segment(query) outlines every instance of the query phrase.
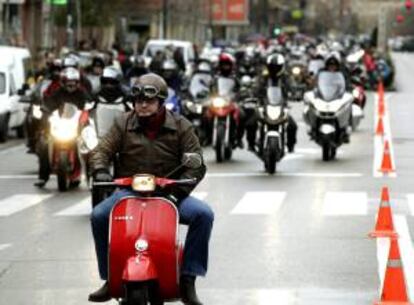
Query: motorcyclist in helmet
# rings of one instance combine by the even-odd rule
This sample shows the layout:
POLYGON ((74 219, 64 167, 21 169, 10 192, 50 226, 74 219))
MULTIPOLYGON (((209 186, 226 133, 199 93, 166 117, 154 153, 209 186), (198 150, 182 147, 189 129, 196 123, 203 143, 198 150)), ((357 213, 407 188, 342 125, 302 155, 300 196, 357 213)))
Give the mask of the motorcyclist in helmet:
MULTIPOLYGON (((283 98, 287 102, 288 98, 287 83, 287 79, 288 77, 286 73, 285 66, 286 65, 284 55, 277 53, 269 55, 266 59, 266 72, 262 80, 261 90, 259 94, 262 98, 267 98, 267 91, 266 91, 269 86, 276 86, 281 88, 283 98)), ((293 152, 297 141, 297 124, 294 119, 290 114, 288 117, 288 122, 286 130, 287 132, 287 147, 289 152, 293 152)))
POLYGON ((163 62, 161 70, 161 75, 164 79, 169 87, 175 91, 177 93, 181 91, 182 82, 183 82, 181 73, 175 61, 171 59, 167 59, 163 62))
POLYGON ((104 99, 106 103, 113 103, 122 97, 122 102, 125 107, 125 111, 131 110, 128 104, 129 98, 129 94, 126 89, 121 82, 122 76, 119 70, 113 67, 105 67, 103 71, 102 75, 100 79, 101 87, 100 91, 96 95, 96 100, 95 98, 96 103, 102 102, 102 99, 104 99))
POLYGON ((61 74, 61 86, 50 96, 45 98, 44 102, 41 108, 43 114, 42 119, 41 127, 43 131, 37 144, 36 150, 39 160, 39 167, 38 180, 34 185, 41 188, 44 187, 49 179, 50 173, 50 168, 48 154, 48 132, 49 128, 48 123, 48 119, 51 114, 62 105, 66 103, 73 104, 80 109, 84 109, 85 103, 91 101, 91 96, 83 88, 80 83, 81 79, 79 71, 74 68, 70 67, 63 70, 61 74))
MULTIPOLYGON (((218 85, 218 81, 222 78, 224 78, 232 81, 234 85, 231 91, 233 92, 236 99, 240 86, 236 73, 235 74, 236 68, 236 63, 235 59, 231 54, 223 52, 219 55, 217 67, 218 72, 216 76, 216 85, 218 85)), ((243 140, 245 125, 245 115, 243 109, 239 107, 237 110, 238 112, 239 120, 237 128, 237 145, 240 149, 244 147, 243 140)))
MULTIPOLYGON (((110 130, 92 153, 91 162, 95 181, 104 182, 112 181, 112 177, 109 173, 108 168, 113 155, 120 152, 121 147, 128 147, 128 152, 120 154, 119 166, 117 170, 118 176, 125 177, 144 171, 159 177, 167 176, 169 172, 178 167, 183 154, 189 152, 203 154, 198 139, 190 122, 180 115, 168 111, 163 105, 168 93, 167 83, 159 76, 151 73, 141 76, 132 87, 131 91, 134 105, 134 111, 128 113, 117 119, 110 130)), ((184 252, 183 264, 180 277, 180 292, 183 303, 190 305, 200 305, 195 288, 195 280, 197 276, 204 276, 207 271, 209 239, 213 224, 214 214, 207 204, 189 195, 195 186, 177 186, 160 195, 169 199, 177 206, 181 222, 189 226, 184 252)), ((117 191, 94 208, 91 217, 92 229, 96 248, 100 277, 105 283, 100 289, 89 295, 89 301, 98 302, 110 301, 108 282, 108 262, 107 258, 109 215, 112 208, 119 199, 134 193, 130 190, 117 191)), ((184 169, 177 173, 171 178, 178 179, 182 177, 194 178, 200 181, 205 176, 206 168, 204 164, 199 169, 184 169)))
POLYGON ((100 84, 100 79, 103 73, 105 66, 104 60, 102 58, 98 57, 94 57, 92 61, 92 63, 89 69, 89 73, 86 76, 92 86, 92 93, 95 94, 100 91, 101 82, 100 84))
POLYGON ((131 84, 138 78, 143 75, 148 73, 149 71, 146 67, 145 59, 144 57, 140 55, 135 55, 132 61, 133 65, 126 75, 126 79, 127 79, 129 84, 131 84))
POLYGON ((74 68, 78 70, 80 74, 80 84, 83 89, 90 93, 92 93, 93 89, 92 85, 88 78, 85 76, 84 72, 80 69, 79 64, 80 59, 79 58, 76 54, 71 53, 62 59, 62 69, 70 68, 74 68))

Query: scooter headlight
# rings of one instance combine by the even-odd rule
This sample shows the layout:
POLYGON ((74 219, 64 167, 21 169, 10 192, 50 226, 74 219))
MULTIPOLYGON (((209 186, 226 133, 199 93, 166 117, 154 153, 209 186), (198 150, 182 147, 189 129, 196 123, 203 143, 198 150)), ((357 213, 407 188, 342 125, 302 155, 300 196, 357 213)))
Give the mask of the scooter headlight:
POLYGON ((135 244, 135 249, 139 252, 144 252, 148 250, 149 246, 149 244, 147 240, 142 239, 138 239, 135 244))
POLYGON ((300 74, 301 74, 301 68, 296 66, 297 67, 293 67, 292 70, 292 74, 294 74, 296 76, 300 74))
POLYGON ((198 114, 202 114, 203 106, 201 104, 192 102, 193 101, 187 101, 186 104, 187 110, 188 108, 190 112, 198 114))
POLYGON ((172 111, 173 111, 175 105, 172 103, 166 103, 165 107, 166 107, 167 110, 172 111))
POLYGON ((228 106, 230 104, 229 101, 221 97, 217 97, 213 99, 212 102, 213 107, 218 108, 222 108, 228 106))
POLYGON ((276 120, 280 117, 281 113, 281 107, 277 106, 273 106, 269 105, 266 107, 266 111, 268 116, 271 120, 276 120))
POLYGON ((139 192, 152 192, 155 190, 156 186, 155 177, 152 175, 135 175, 133 178, 132 185, 132 189, 139 192))
POLYGON ((78 123, 71 120, 62 119, 58 119, 60 120, 53 121, 51 125, 51 133, 53 137, 60 141, 68 141, 72 140, 76 138, 78 134, 78 123))

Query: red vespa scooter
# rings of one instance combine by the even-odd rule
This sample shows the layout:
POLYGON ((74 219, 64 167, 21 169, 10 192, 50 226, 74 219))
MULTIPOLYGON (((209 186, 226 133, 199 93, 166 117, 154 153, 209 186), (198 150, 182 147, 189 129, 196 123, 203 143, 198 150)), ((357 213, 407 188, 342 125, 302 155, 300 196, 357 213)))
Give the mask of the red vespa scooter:
MULTIPOLYGON (((166 302, 180 300, 179 289, 179 272, 182 264, 183 248, 179 241, 179 221, 178 210, 172 202, 164 198, 154 196, 157 187, 162 188, 174 185, 187 185, 196 183, 195 179, 174 180, 163 178, 157 178, 152 175, 138 174, 130 178, 121 178, 109 183, 94 183, 95 186, 103 186, 130 187, 140 195, 122 198, 113 208, 110 215, 108 259, 109 263, 109 273, 108 277, 110 293, 112 297, 117 299, 121 305, 147 305, 150 301, 151 305, 161 305, 166 302)), ((201 157, 197 154, 190 153, 184 155, 183 166, 194 168, 200 167, 202 163, 201 157)))

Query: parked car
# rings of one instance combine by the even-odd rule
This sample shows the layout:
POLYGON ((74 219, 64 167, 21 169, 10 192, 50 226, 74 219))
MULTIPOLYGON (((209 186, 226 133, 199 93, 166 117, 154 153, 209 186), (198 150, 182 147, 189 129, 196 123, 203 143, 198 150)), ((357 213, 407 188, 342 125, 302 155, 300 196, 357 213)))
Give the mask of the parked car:
POLYGON ((22 48, 8 47, 0 46, 0 56, 2 60, 0 64, 0 142, 6 142, 10 129, 16 129, 18 137, 24 137, 24 132, 25 108, 29 106, 20 103, 19 89, 23 88, 26 82, 27 75, 31 64, 31 58, 29 50, 22 48))

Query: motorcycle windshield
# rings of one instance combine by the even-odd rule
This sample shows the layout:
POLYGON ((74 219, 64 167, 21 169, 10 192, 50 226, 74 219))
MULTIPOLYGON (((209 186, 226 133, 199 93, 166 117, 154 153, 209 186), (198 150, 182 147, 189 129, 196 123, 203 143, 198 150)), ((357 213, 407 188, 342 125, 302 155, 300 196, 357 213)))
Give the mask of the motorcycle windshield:
POLYGON ((225 97, 232 98, 234 93, 235 84, 235 80, 231 78, 219 77, 217 81, 217 85, 218 95, 222 97, 225 97))
POLYGON ((75 117, 78 113, 79 109, 73 104, 68 103, 64 103, 59 109, 59 117, 63 119, 71 119, 75 117))
POLYGON ((213 79, 211 75, 199 73, 194 75, 193 76, 191 80, 189 90, 192 97, 198 97, 199 95, 203 95, 207 92, 208 94, 211 83, 213 79))
POLYGON ((334 72, 324 71, 319 74, 318 79, 317 85, 318 91, 323 99, 326 101, 332 101, 341 98, 345 91, 345 78, 341 72, 334 72))
POLYGON ((283 104, 283 100, 281 88, 279 87, 268 87, 267 90, 267 95, 268 103, 271 105, 281 105, 283 104))
POLYGON ((97 130, 97 134, 99 138, 103 137, 109 130, 112 126, 114 122, 116 117, 120 116, 125 110, 123 104, 103 104, 99 103, 96 108, 95 113, 95 121, 97 130))
POLYGON ((317 75, 321 69, 322 70, 324 68, 324 64, 325 65, 323 60, 312 60, 309 62, 308 71, 314 75, 317 75))

